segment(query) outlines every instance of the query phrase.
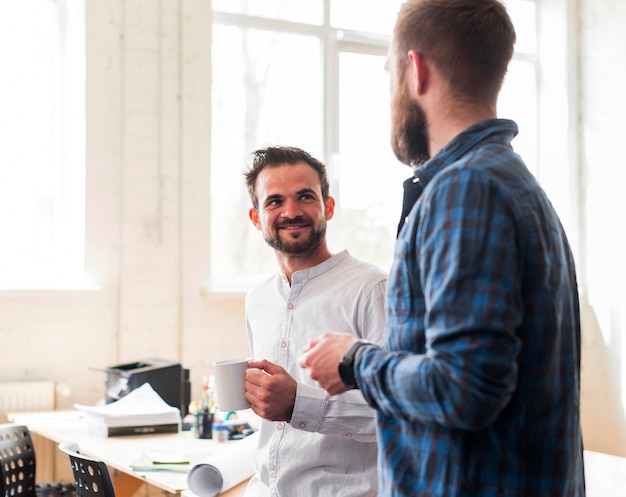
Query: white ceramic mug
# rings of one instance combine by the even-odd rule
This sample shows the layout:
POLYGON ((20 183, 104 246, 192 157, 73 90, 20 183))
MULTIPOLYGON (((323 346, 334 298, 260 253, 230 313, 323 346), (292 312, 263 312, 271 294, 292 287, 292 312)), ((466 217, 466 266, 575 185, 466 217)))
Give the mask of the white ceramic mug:
POLYGON ((232 359, 219 361, 213 363, 213 373, 217 407, 223 411, 233 411, 247 409, 251 407, 245 396, 245 390, 244 386, 246 371, 249 369, 247 363, 251 359, 232 359))

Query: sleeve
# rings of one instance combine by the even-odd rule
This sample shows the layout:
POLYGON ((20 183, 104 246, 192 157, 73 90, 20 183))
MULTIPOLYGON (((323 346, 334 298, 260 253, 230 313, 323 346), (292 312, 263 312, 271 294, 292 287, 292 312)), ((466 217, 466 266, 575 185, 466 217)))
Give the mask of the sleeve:
MULTIPOLYGON (((354 390, 330 397, 326 393, 323 389, 308 384, 298 383, 295 405, 290 423, 294 428, 306 431, 351 438, 363 442, 376 442, 376 411, 368 406, 361 392, 354 390)), ((376 343, 381 343, 384 328, 385 315, 384 310, 385 290, 386 282, 385 278, 380 278, 368 291, 363 291, 358 300, 354 321, 356 323, 355 336, 376 343)))
POLYGON ((473 430, 480 429, 492 422, 509 401, 515 389, 518 374, 517 363, 522 344, 515 331, 522 321, 520 270, 518 266, 514 218, 507 196, 492 182, 477 173, 461 171, 442 180, 423 197, 413 238, 415 267, 408 271, 403 266, 400 277, 406 283, 403 288, 410 288, 419 295, 394 295, 402 300, 405 316, 394 332, 396 342, 390 342, 391 351, 371 346, 364 347, 357 358, 355 370, 358 383, 369 404, 387 415, 425 424, 473 430), (421 351, 399 346, 405 336, 424 334, 421 351))
POLYGON ((367 405, 361 393, 355 389, 329 398, 323 389, 302 383, 298 383, 296 401, 290 423, 292 427, 305 431, 350 438, 362 442, 376 442, 376 434, 375 411, 367 405))

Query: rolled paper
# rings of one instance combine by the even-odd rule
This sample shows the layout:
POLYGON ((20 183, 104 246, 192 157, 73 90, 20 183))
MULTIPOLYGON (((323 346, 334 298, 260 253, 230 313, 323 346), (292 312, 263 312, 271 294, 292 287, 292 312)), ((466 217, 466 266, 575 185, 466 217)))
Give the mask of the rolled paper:
POLYGON ((258 433, 254 433, 243 439, 221 444, 219 449, 213 454, 194 465, 187 475, 187 483, 189 490, 199 497, 213 497, 235 486, 253 475, 252 458, 253 453, 258 443, 258 433))

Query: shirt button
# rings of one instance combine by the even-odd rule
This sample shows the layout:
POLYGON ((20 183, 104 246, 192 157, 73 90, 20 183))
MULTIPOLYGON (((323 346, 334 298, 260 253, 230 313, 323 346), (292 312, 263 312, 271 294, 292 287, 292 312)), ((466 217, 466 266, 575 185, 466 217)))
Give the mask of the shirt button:
POLYGON ((270 464, 269 466, 269 470, 272 471, 276 470, 275 469, 275 465, 274 464, 270 464))
POLYGON ((285 348, 287 347, 287 343, 286 341, 282 341, 281 344, 281 348, 285 348))
POLYGON ((293 303, 289 303, 287 307, 289 307, 287 308, 291 310, 296 306, 293 303))
POLYGON ((304 422, 300 422, 299 425, 300 428, 304 428, 306 427, 306 423, 304 422))
POLYGON ((282 430, 283 428, 283 427, 282 423, 278 423, 276 426, 277 431, 278 430, 282 430))

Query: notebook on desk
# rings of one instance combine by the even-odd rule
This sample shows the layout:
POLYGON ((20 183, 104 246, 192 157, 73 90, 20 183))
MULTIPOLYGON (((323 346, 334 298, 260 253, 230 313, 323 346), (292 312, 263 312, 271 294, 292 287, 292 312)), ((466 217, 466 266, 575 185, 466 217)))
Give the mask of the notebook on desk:
POLYGON ((157 455, 153 450, 144 454, 139 458, 131 463, 130 466, 134 471, 142 472, 157 471, 170 471, 184 473, 188 473, 193 466, 210 455, 206 453, 196 454, 191 454, 166 451, 160 451, 157 455))

